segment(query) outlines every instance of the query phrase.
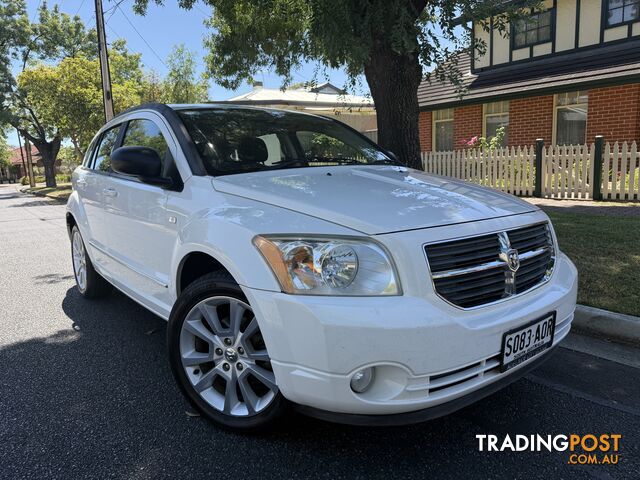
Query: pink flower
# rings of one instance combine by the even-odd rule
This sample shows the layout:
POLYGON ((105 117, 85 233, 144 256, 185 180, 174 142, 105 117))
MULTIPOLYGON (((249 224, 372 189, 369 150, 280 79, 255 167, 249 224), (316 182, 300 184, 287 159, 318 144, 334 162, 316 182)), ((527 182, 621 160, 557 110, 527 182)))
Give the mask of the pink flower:
POLYGON ((478 136, 473 136, 467 143, 467 145, 472 146, 474 146, 478 141, 478 136))

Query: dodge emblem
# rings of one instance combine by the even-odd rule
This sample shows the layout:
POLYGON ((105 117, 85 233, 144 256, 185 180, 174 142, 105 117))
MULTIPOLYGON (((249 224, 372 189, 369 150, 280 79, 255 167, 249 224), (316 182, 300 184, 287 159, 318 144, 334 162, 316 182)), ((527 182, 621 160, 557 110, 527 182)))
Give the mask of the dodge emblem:
POLYGON ((519 269, 520 265, 520 261, 518 253, 519 252, 515 249, 511 249, 507 251, 507 264, 510 270, 515 273, 519 269))

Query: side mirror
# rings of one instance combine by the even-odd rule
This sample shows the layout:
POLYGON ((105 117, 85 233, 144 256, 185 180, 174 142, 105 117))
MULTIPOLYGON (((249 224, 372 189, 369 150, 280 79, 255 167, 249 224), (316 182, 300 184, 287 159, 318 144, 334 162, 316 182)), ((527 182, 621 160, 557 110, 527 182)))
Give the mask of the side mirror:
POLYGON ((162 162, 156 150, 147 147, 137 146, 121 147, 112 152, 111 157, 111 168, 118 173, 135 176, 145 183, 167 186, 171 186, 172 182, 171 178, 162 177, 162 162))

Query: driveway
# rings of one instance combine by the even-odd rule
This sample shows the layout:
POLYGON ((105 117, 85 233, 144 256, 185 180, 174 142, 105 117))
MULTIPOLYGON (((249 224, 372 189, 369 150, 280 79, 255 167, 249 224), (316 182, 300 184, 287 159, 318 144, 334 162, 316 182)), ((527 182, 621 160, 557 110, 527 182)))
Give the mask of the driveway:
MULTIPOLYGON (((607 352, 622 351, 616 362, 568 348, 558 349, 553 358, 526 378, 484 400, 447 417, 419 425, 400 428, 356 428, 320 422, 292 414, 276 432, 257 436, 237 435, 216 429, 204 420, 187 414, 188 408, 173 381, 166 360, 165 323, 118 292, 101 301, 84 301, 74 289, 63 205, 19 194, 13 185, 1 185, 0 198, 0 477, 8 479, 33 478, 213 478, 217 479, 272 478, 473 478, 636 478, 640 467, 640 374, 637 351, 604 347, 607 352), (619 465, 569 466, 567 452, 478 452, 476 434, 508 434, 618 433, 622 435, 619 465)), ((590 351, 590 339, 572 339, 572 345, 590 351)))

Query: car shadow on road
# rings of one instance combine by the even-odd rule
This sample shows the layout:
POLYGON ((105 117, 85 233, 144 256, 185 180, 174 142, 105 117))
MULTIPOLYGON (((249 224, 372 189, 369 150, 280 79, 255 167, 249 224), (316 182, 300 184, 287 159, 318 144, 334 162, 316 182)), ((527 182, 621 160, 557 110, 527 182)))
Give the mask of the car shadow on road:
MULTIPOLYGON (((324 423, 291 412, 275 430, 257 435, 240 435, 218 429, 203 419, 185 414, 189 408, 173 380, 166 358, 165 322, 118 292, 96 302, 83 299, 74 287, 67 290, 61 306, 70 324, 55 334, 5 346, 0 351, 2 394, 0 398, 0 430, 7 458, 11 459, 4 472, 10 478, 24 477, 26 467, 33 478, 56 476, 70 478, 85 476, 99 477, 189 478, 205 476, 243 478, 345 477, 378 478, 425 478, 429 472, 454 478, 476 474, 486 477, 503 477, 503 471, 517 472, 526 455, 504 453, 499 460, 478 454, 476 433, 555 433, 564 426, 557 418, 549 418, 548 390, 525 380, 452 415, 418 425, 388 428, 364 428, 324 423)), ((561 468, 564 463, 556 454, 547 454, 543 460, 561 468)), ((579 422, 582 412, 566 412, 579 422)))

